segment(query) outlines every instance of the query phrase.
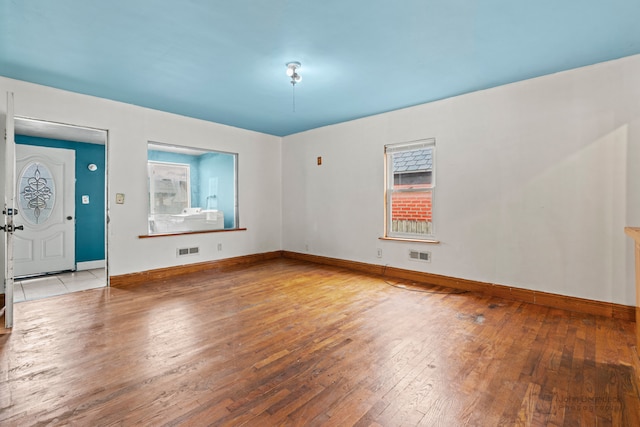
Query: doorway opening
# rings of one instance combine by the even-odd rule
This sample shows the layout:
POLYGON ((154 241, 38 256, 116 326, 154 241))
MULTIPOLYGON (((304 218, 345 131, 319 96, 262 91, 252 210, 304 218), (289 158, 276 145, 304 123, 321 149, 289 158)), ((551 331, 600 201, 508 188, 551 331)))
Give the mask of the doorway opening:
POLYGON ((107 131, 15 116, 16 163, 18 214, 15 218, 16 225, 24 226, 23 232, 15 233, 14 244, 14 266, 16 279, 14 285, 14 303, 98 287, 108 286, 107 257, 107 131), (56 168, 65 169, 64 176, 53 179, 56 168), (52 171, 47 182, 43 170, 48 168, 52 171), (44 219, 55 218, 45 225, 44 219))

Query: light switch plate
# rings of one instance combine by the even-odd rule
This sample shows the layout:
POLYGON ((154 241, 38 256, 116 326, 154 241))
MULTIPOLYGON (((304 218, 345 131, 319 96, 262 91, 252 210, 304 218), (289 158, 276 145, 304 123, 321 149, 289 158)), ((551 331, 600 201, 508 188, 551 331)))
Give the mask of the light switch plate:
POLYGON ((124 193, 117 193, 116 196, 116 203, 119 204, 124 204, 124 201, 125 197, 124 193))

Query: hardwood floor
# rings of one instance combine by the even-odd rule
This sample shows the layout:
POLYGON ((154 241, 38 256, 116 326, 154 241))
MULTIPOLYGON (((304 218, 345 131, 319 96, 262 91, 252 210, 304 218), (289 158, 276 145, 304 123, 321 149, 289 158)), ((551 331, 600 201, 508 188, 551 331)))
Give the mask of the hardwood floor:
POLYGON ((552 426, 640 426, 640 399, 634 369, 634 324, 623 320, 585 315, 437 287, 405 285, 349 271, 280 258, 254 265, 189 274, 182 278, 151 282, 131 288, 104 288, 16 304, 14 331, 0 336, 0 425, 167 425, 264 426, 275 425, 398 426, 402 425, 451 426, 545 425, 552 426))

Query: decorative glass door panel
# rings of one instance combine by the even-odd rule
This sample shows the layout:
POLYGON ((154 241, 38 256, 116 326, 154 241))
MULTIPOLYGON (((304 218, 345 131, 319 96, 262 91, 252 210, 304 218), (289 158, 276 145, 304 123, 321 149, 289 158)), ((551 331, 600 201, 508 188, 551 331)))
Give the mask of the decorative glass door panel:
POLYGON ((50 217, 53 210, 53 206, 56 202, 55 182, 51 173, 47 166, 40 163, 34 162, 27 165, 17 182, 20 190, 19 197, 19 201, 20 211, 24 220, 32 225, 45 224, 50 217))

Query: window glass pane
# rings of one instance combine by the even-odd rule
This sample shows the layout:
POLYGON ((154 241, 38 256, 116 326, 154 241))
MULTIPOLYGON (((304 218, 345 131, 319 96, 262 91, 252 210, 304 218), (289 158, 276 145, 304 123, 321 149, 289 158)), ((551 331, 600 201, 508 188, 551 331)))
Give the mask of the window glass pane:
POLYGON ((412 186, 420 186, 427 187, 432 183, 433 153, 433 148, 422 148, 418 149, 408 150, 391 154, 393 163, 394 185, 399 186, 405 185, 412 186))
POLYGON ((394 233, 406 233, 425 236, 432 235, 432 192, 394 192, 391 196, 391 231, 394 233))
POLYGON ((150 212, 153 214, 181 214, 185 208, 190 207, 190 169, 189 165, 166 163, 149 162, 150 204, 150 212))

